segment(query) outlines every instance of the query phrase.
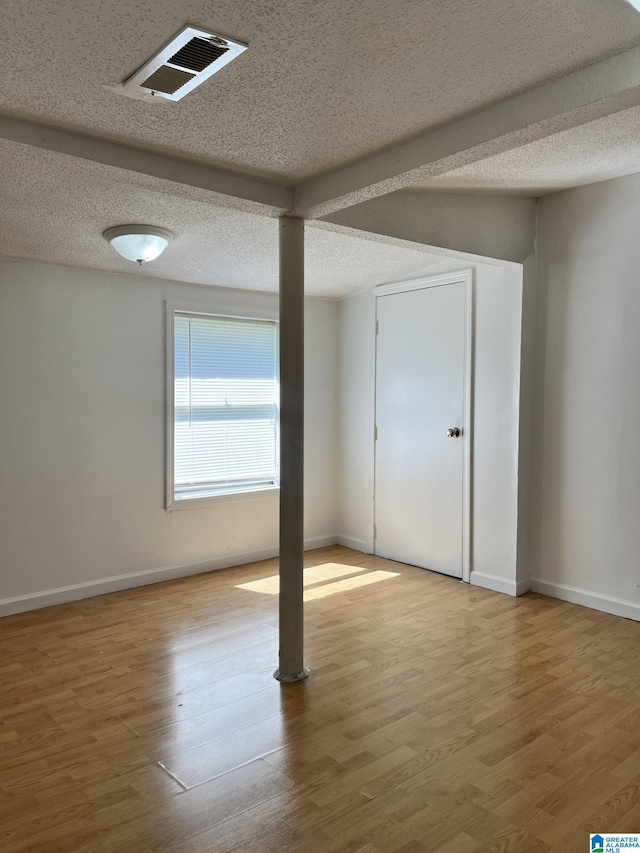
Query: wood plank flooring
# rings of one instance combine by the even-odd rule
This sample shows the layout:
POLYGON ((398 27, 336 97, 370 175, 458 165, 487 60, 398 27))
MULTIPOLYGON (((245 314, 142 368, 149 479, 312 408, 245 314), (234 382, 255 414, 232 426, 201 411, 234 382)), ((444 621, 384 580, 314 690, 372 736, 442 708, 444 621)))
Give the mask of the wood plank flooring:
POLYGON ((432 853, 561 851, 587 853, 589 832, 640 832, 640 624, 532 594, 513 599, 417 569, 336 547, 308 553, 306 618, 308 682, 281 686, 271 676, 277 664, 277 562, 269 561, 0 619, 0 850, 87 853, 432 853))

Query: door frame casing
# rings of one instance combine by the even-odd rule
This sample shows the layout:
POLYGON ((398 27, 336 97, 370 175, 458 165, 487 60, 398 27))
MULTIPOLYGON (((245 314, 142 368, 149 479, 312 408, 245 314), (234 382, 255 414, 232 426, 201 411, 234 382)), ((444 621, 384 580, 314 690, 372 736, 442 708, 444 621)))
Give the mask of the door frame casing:
POLYGON ((472 555, 472 473, 473 451, 473 378, 474 346, 474 281, 473 268, 378 286, 372 290, 373 307, 372 340, 372 367, 370 373, 369 433, 371 437, 370 482, 371 525, 368 546, 370 553, 375 554, 375 503, 376 481, 376 440, 375 435, 376 421, 378 298, 382 296, 461 283, 465 285, 465 329, 463 434, 466 438, 463 455, 462 582, 470 583, 472 555))

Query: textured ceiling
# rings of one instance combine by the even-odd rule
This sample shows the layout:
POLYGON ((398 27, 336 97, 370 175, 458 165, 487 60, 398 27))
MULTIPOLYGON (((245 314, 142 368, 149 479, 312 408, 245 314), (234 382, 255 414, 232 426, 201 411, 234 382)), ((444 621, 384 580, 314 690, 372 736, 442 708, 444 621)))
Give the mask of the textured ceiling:
POLYGON ((330 170, 438 124, 585 65, 640 42, 640 16, 622 0, 420 0, 251 0, 197 0, 142 2, 138 0, 34 0, 2 3, 3 43, 0 55, 0 109, 233 167, 289 182, 330 170), (249 50, 180 103, 145 103, 127 99, 103 88, 123 80, 188 22, 249 42, 249 50))
MULTIPOLYGON (((154 179, 129 174, 113 168, 14 143, 0 142, 0 256, 204 284, 272 291, 278 290, 278 220, 211 205, 184 191, 178 196, 154 179), (159 260, 139 268, 119 257, 101 236, 105 227, 126 223, 151 224, 171 228, 178 236, 159 260)), ((441 262, 442 258, 419 251, 334 233, 312 225, 307 227, 306 254, 306 290, 309 295, 337 297, 395 279, 441 262)))
POLYGON ((461 191, 508 192, 538 196, 559 190, 640 172, 640 106, 630 109, 557 134, 430 179, 413 187, 412 191, 417 189, 461 191))

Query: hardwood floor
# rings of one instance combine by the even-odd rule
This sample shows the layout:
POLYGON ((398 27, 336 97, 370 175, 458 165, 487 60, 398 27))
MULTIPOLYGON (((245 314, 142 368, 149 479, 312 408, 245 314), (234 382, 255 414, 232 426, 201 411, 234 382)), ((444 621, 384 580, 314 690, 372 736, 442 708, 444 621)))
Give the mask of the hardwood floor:
POLYGON ((2 852, 145 853, 150 850, 177 853, 483 853, 589 850, 588 832, 640 832, 640 624, 532 594, 513 599, 427 572, 335 547, 308 554, 307 566, 324 566, 307 575, 307 661, 313 676, 299 685, 280 685, 271 677, 277 663, 277 602, 274 560, 0 619, 0 819, 2 852))

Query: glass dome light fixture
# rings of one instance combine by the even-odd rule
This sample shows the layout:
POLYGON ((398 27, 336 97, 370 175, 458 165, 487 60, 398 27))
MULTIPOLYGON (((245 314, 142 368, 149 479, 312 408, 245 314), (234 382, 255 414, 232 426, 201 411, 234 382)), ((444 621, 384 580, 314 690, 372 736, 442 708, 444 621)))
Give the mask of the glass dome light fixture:
POLYGON ((154 226, 142 225, 124 225, 109 228, 103 232, 103 236, 122 257, 139 265, 157 259, 175 235, 170 230, 154 226))

